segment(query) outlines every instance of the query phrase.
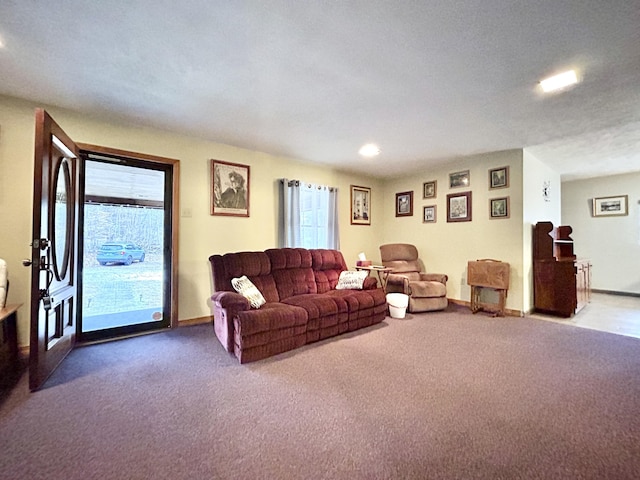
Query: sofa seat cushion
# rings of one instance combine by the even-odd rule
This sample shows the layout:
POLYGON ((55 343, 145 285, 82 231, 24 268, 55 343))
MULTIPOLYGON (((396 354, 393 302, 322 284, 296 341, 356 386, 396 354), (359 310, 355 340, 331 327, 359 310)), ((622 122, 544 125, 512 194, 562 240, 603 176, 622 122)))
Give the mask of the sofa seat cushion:
POLYGON ((302 308, 307 312, 309 322, 318 319, 330 319, 328 320, 323 320, 323 324, 337 324, 342 316, 345 320, 348 313, 348 306, 346 301, 341 298, 335 298, 329 295, 323 294, 308 294, 304 295, 298 295, 287 299, 283 301, 284 304, 297 306, 302 308))
POLYGON ((446 285, 442 283, 438 282, 430 281, 416 281, 414 282, 410 282, 409 284, 411 291, 411 296, 416 297, 446 297, 446 285))
POLYGON ((364 290, 334 290, 327 292, 327 296, 343 298, 348 303, 350 312, 356 311, 367 308, 372 308, 378 305, 385 305, 386 301, 385 292, 379 288, 378 289, 364 290))
POLYGON ((234 321, 236 331, 243 337, 254 335, 258 333, 287 328, 301 326, 305 327, 308 320, 308 316, 306 310, 277 302, 270 302, 265 304, 258 310, 247 310, 238 313, 234 321))

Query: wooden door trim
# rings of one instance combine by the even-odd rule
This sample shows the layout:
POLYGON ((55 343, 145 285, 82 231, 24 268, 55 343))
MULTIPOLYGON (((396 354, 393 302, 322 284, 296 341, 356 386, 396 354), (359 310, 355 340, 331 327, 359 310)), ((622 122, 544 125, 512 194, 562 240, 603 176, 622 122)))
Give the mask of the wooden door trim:
POLYGON ((145 161, 165 165, 170 165, 172 169, 172 182, 171 239, 171 296, 170 300, 171 304, 170 312, 171 318, 170 322, 171 328, 178 327, 179 322, 178 315, 178 282, 179 260, 178 250, 179 244, 179 214, 180 210, 179 203, 180 167, 180 161, 175 159, 101 146, 83 143, 76 143, 79 149, 81 154, 103 154, 112 157, 120 157, 145 161))

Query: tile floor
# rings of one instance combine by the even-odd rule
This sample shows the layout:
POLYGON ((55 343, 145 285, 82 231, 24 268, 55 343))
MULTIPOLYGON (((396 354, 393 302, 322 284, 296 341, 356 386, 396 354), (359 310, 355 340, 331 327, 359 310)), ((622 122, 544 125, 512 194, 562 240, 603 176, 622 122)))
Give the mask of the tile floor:
POLYGON ((536 313, 529 315, 531 317, 597 330, 640 338, 640 297, 623 296, 598 293, 593 293, 589 304, 575 316, 567 319, 536 313))

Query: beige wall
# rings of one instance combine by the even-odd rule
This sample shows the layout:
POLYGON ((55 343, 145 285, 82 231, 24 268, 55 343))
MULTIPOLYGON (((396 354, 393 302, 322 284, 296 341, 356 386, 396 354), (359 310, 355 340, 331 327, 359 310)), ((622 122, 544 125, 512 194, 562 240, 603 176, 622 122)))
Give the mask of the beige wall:
MULTIPOLYGON (((207 258, 210 254, 244 250, 260 250, 277 246, 277 178, 287 177, 336 186, 339 190, 341 249, 348 264, 353 265, 359 252, 364 251, 368 256, 375 257, 383 228, 383 192, 380 181, 365 176, 346 173, 333 169, 161 131, 107 123, 52 107, 46 109, 75 141, 179 159, 181 163, 180 207, 192 209, 192 217, 180 217, 179 286, 179 318, 183 320, 210 315, 211 277, 207 258), (211 158, 251 165, 251 218, 210 216, 209 211, 209 162, 211 158), (350 226, 350 184, 372 187, 372 226, 350 226)), ((11 283, 8 302, 25 304, 19 312, 19 344, 28 345, 28 313, 30 270, 21 266, 20 261, 30 256, 34 130, 34 110, 38 105, 0 96, 0 220, 3 230, 0 240, 0 257, 7 261, 11 283)))
POLYGON ((573 227, 574 252, 580 258, 589 258, 592 264, 592 287, 595 289, 626 293, 640 294, 640 172, 618 175, 566 182, 562 183, 562 223, 573 227), (592 198, 597 197, 628 195, 628 216, 592 217, 592 198))
POLYGON ((556 226, 560 225, 561 215, 561 208, 562 188, 559 174, 525 150, 523 152, 523 212, 522 216, 523 224, 522 236, 523 256, 523 309, 527 314, 533 310, 533 275, 532 242, 533 226, 540 221, 550 221, 556 226), (546 182, 549 186, 549 194, 546 199, 543 195, 543 188, 546 182))
POLYGON ((447 286, 449 298, 470 301, 470 289, 467 283, 466 270, 468 261, 489 258, 508 262, 511 267, 511 279, 506 308, 521 311, 523 306, 522 201, 522 185, 523 179, 521 150, 510 150, 461 158, 440 167, 421 170, 386 182, 384 186, 384 231, 380 243, 414 243, 417 247, 428 272, 445 273, 450 277, 447 286), (472 191, 472 222, 447 223, 446 194, 468 191, 472 191), (414 215, 410 217, 395 217, 395 193, 414 191, 414 215), (510 219, 489 219, 489 199, 510 196, 510 219), (510 166, 510 187, 490 190, 488 170, 503 166, 510 166), (470 188, 450 188, 448 184, 448 173, 470 170, 470 188), (423 182, 437 180, 437 197, 433 199, 422 199, 423 182), (437 223, 422 223, 423 206, 437 205, 437 223))

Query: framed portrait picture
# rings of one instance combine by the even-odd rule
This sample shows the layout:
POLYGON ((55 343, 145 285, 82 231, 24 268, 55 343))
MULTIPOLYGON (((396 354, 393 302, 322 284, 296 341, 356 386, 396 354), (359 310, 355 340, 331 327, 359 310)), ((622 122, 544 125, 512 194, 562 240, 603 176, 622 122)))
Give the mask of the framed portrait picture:
POLYGON ((396 193, 396 217, 407 216, 413 216, 413 191, 407 191, 409 192, 396 193))
POLYGON ((211 215, 219 215, 249 217, 250 166, 211 159, 211 215))
POLYGON ((510 217, 509 200, 509 196, 505 197, 497 198, 490 199, 490 219, 505 219, 510 217))
POLYGON ((470 174, 469 170, 464 170, 466 171, 462 171, 449 174, 449 188, 470 187, 470 174))
POLYGON ((502 167, 489 170, 489 188, 491 189, 504 188, 509 187, 509 166, 502 167))
POLYGON ((423 209, 423 223, 435 223, 436 221, 437 207, 436 205, 432 205, 428 206, 424 206, 423 209))
POLYGON ((621 195, 617 196, 593 198, 593 205, 592 214, 594 217, 605 216, 624 216, 628 215, 628 195, 621 195))
POLYGON ((447 222, 466 222, 472 220, 472 191, 467 192, 451 194, 447 194, 447 222))
POLYGON ((350 196, 351 200, 351 224, 356 225, 371 225, 371 188, 351 185, 351 192, 350 196))
POLYGON ((435 198, 437 193, 437 181, 435 180, 433 181, 429 181, 424 183, 423 186, 423 198, 426 199, 431 198, 435 198))

